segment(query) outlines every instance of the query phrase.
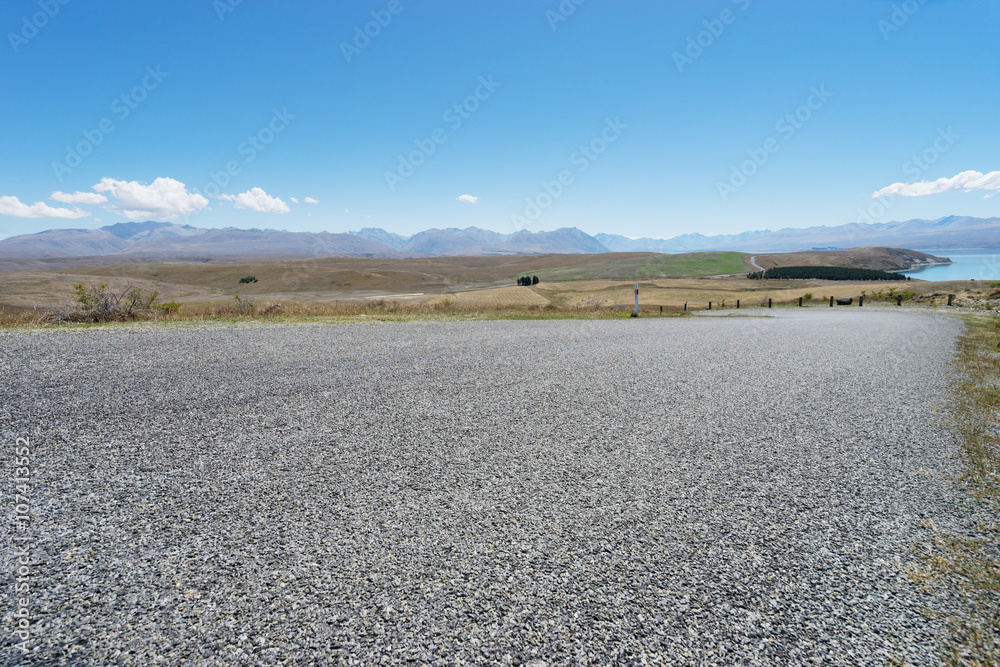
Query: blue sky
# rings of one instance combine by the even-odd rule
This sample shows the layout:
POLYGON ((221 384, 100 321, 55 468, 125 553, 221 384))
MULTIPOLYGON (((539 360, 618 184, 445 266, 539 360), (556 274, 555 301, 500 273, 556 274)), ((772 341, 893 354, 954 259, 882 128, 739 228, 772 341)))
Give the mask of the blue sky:
POLYGON ((994 0, 676 1, 537 0, 419 1, 185 0, 158 1, 6 0, 0 7, 0 236, 153 219, 207 226, 343 232, 371 225, 407 235, 430 227, 478 226, 506 233, 574 226, 586 231, 653 237, 965 215, 1000 216, 1000 135, 996 126, 1000 107, 1000 4, 994 0))

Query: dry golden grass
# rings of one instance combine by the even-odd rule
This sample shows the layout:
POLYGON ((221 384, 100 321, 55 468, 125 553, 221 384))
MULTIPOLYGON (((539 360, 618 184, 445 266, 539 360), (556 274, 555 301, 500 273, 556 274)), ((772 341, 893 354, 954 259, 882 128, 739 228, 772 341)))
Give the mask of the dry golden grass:
POLYGON ((543 307, 551 304, 550 300, 540 294, 535 289, 521 286, 513 286, 454 293, 456 294, 436 295, 425 302, 431 306, 448 302, 460 307, 491 308, 520 307, 538 306, 543 307))
MULTIPOLYGON (((41 271, 0 271, 0 309, 60 309, 72 305, 73 283, 106 283, 116 292, 132 287, 159 294, 161 300, 185 303, 184 312, 191 314, 196 307, 223 308, 236 294, 263 303, 328 303, 381 298, 409 305, 450 303, 471 309, 550 307, 567 310, 632 307, 634 281, 620 278, 630 271, 645 271, 674 257, 647 253, 616 253, 597 255, 559 255, 396 259, 333 258, 222 263, 172 262, 86 267, 41 271), (529 289, 512 285, 516 276, 547 273, 572 275, 574 279, 561 282, 544 281, 529 289), (257 282, 240 284, 241 277, 255 275, 257 282), (606 279, 580 279, 593 273, 606 279)), ((759 305, 771 298, 776 304, 793 303, 806 294, 813 294, 812 306, 825 303, 829 297, 858 296, 864 290, 909 289, 921 294, 938 293, 937 301, 943 303, 947 293, 965 294, 970 283, 857 284, 815 281, 751 281, 741 277, 707 278, 641 279, 640 306, 646 312, 658 312, 659 308, 682 310, 686 302, 692 310, 735 306, 738 299, 743 307, 759 305)), ((679 258, 685 261, 699 258, 692 255, 679 258)))
POLYGON ((964 609, 947 619, 951 635, 946 642, 946 661, 952 665, 1000 665, 1000 514, 1000 319, 993 315, 975 314, 964 317, 969 327, 958 341, 956 363, 960 375, 955 387, 954 422, 963 439, 965 474, 961 481, 970 498, 965 508, 974 518, 973 535, 954 536, 939 532, 934 526, 926 526, 935 531, 935 546, 924 556, 924 567, 914 568, 908 573, 911 579, 927 590, 945 595, 956 591, 964 602, 964 609))
MULTIPOLYGON (((289 302, 277 303, 247 299, 186 304, 175 313, 147 312, 124 324, 147 323, 162 324, 204 322, 268 322, 283 323, 306 322, 361 322, 384 321, 392 322, 423 321, 573 319, 613 319, 630 317, 631 309, 594 307, 558 307, 551 304, 492 304, 469 302, 457 303, 446 297, 435 301, 419 303, 377 299, 330 302, 289 302)), ((60 318, 59 314, 40 310, 0 308, 0 327, 16 328, 20 327, 119 326, 122 322, 98 323, 76 322, 60 318)), ((652 317, 671 317, 683 314, 673 310, 661 313, 648 310, 642 315, 652 317)))
MULTIPOLYGON (((923 290, 919 283, 847 283, 831 281, 812 281, 750 280, 743 278, 701 278, 640 281, 640 307, 684 308, 685 303, 693 310, 705 309, 711 301, 714 307, 734 308, 738 299, 742 308, 766 305, 769 298, 776 304, 797 303, 799 298, 811 294, 812 298, 806 301, 806 305, 822 305, 828 303, 829 297, 859 297, 863 291, 870 294, 875 290, 923 290)), ((634 300, 634 284, 614 281, 573 281, 561 283, 541 283, 533 288, 556 304, 568 306, 599 305, 603 306, 633 304, 634 300)))
MULTIPOLYGON (((539 316, 539 312, 568 317, 605 316, 611 312, 632 312, 634 283, 606 280, 541 283, 530 288, 514 286, 419 295, 393 295, 359 298, 355 292, 292 292, 249 294, 259 283, 239 291, 242 299, 258 306, 245 312, 236 312, 233 292, 186 289, 173 283, 138 279, 128 276, 104 277, 112 290, 121 291, 130 286, 160 292, 159 303, 175 300, 184 303, 174 320, 246 318, 351 318, 370 317, 373 308, 379 317, 392 310, 391 318, 440 317, 444 310, 454 316, 485 318, 493 310, 497 319, 539 316), (284 306, 261 314, 275 304, 284 306)), ((800 296, 813 295, 804 305, 824 307, 830 297, 854 296, 895 288, 918 292, 922 305, 945 304, 948 292, 958 294, 959 301, 977 293, 966 283, 852 283, 809 281, 763 281, 740 278, 694 278, 644 281, 640 283, 640 309, 644 315, 683 312, 686 303, 691 311, 706 309, 710 301, 715 309, 733 309, 738 299, 742 308, 765 306, 770 297, 776 306, 795 304, 800 296)), ((32 272, 0 272, 0 325, 21 326, 42 322, 48 310, 64 310, 72 305, 73 282, 96 284, 89 276, 60 272, 40 278, 32 272)))
POLYGON ((158 291, 164 299, 190 303, 219 301, 237 294, 253 298, 278 301, 324 301, 418 293, 429 298, 435 294, 513 285, 516 277, 570 264, 588 265, 593 264, 644 262, 655 255, 651 253, 616 253, 599 255, 544 255, 402 259, 332 258, 224 263, 173 262, 81 267, 55 270, 0 271, 0 305, 23 308, 62 306, 72 297, 72 284, 107 282, 114 290, 133 285, 147 291, 158 291), (240 284, 240 279, 251 274, 259 280, 255 283, 240 284))
POLYGON ((52 272, 19 271, 15 272, 0 272, 0 307, 11 309, 49 309, 66 307, 72 304, 74 296, 73 284, 78 283, 94 285, 104 281, 114 291, 120 292, 129 287, 137 287, 146 292, 158 292, 162 301, 208 298, 220 298, 221 294, 174 284, 170 282, 107 274, 96 277, 89 274, 78 274, 67 272, 52 272))

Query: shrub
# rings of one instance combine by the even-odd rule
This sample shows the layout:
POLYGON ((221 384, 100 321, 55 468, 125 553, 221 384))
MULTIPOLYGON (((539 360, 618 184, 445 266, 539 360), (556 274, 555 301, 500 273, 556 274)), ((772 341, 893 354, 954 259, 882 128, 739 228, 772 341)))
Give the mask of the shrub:
POLYGON ((82 283, 73 284, 77 306, 75 310, 54 315, 55 321, 83 322, 109 322, 134 320, 146 315, 161 312, 160 307, 155 304, 158 292, 144 293, 141 289, 128 286, 120 293, 111 290, 105 282, 89 287, 82 283))
POLYGON ((808 301, 813 299, 813 294, 811 293, 806 293, 802 296, 804 300, 808 301))
POLYGON ((172 301, 165 303, 156 305, 155 308, 164 314, 173 314, 177 313, 179 309, 183 304, 172 300, 172 301))
POLYGON ((240 316, 253 315, 257 310, 256 305, 253 301, 246 299, 242 299, 237 293, 234 297, 234 301, 230 308, 230 313, 240 316))
POLYGON ((867 299, 873 301, 895 302, 899 296, 905 301, 909 301, 916 296, 916 292, 909 290, 897 291, 896 287, 892 287, 887 290, 875 290, 869 295, 863 291, 862 294, 867 299))
POLYGON ((255 283, 259 281, 255 276, 252 275, 243 277, 239 280, 239 284, 246 284, 255 283))

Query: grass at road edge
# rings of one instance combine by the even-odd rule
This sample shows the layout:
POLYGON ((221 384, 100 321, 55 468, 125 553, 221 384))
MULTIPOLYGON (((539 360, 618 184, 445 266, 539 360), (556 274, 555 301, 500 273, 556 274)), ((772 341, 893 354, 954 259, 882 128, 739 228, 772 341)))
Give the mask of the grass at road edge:
MULTIPOLYGON (((194 305, 172 313, 150 313, 125 321, 79 322, 53 320, 54 313, 46 310, 28 311, 11 311, 0 309, 0 329, 95 327, 124 324, 169 325, 173 324, 259 322, 286 323, 307 323, 394 322, 425 321, 607 319, 630 318, 632 305, 574 307, 549 305, 492 306, 488 307, 460 305, 446 299, 438 303, 409 304, 385 300, 322 303, 298 302, 275 305, 256 304, 249 300, 242 300, 238 304, 194 305)), ((640 312, 643 318, 678 317, 686 315, 682 310, 670 307, 661 312, 656 308, 643 307, 640 312)))
POLYGON ((950 634, 944 641, 946 663, 952 665, 1000 665, 1000 346, 1000 318, 985 314, 971 314, 963 317, 968 329, 957 340, 955 363, 959 374, 954 386, 953 413, 954 424, 963 439, 964 474, 958 483, 969 496, 967 506, 972 536, 954 536, 935 530, 934 546, 924 556, 922 567, 911 569, 908 576, 929 591, 944 596, 957 596, 961 601, 961 610, 946 618, 950 634))

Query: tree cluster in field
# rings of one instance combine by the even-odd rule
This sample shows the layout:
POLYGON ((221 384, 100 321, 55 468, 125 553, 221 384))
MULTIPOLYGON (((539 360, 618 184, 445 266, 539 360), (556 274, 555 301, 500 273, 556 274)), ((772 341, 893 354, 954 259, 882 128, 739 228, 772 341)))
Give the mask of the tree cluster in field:
POLYGON ((538 276, 525 276, 517 278, 517 285, 522 286, 530 286, 540 283, 538 276))
POLYGON ((902 274, 875 270, 840 267, 803 266, 799 267, 779 267, 750 273, 746 276, 750 279, 774 279, 797 280, 811 279, 845 281, 905 281, 910 279, 902 274))
POLYGON ((239 281, 240 284, 246 284, 255 283, 259 281, 255 276, 252 275, 241 278, 239 281))

